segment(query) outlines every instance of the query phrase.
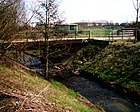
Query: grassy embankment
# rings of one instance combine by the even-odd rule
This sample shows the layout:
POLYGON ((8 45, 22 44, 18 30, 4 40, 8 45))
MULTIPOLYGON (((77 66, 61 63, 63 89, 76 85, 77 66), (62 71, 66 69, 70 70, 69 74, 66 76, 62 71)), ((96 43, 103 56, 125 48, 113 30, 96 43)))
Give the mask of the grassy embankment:
POLYGON ((81 96, 73 91, 66 88, 65 86, 58 82, 54 81, 47 81, 42 78, 33 76, 35 74, 25 72, 22 70, 18 70, 13 68, 6 65, 0 65, 0 112, 16 112, 14 111, 23 112, 29 112, 27 111, 34 112, 45 112, 43 111, 52 112, 94 112, 98 111, 101 112, 101 110, 97 109, 97 107, 81 96))
POLYGON ((107 37, 112 36, 113 33, 117 32, 118 29, 113 29, 105 28, 101 27, 103 28, 97 28, 93 27, 95 28, 89 28, 83 29, 81 32, 80 30, 78 34, 69 34, 64 38, 72 38, 70 37, 76 38, 80 38, 78 37, 82 38, 80 37, 86 38, 91 37, 89 38, 100 37, 107 37))
POLYGON ((97 28, 93 29, 87 29, 82 32, 85 34, 87 33, 88 34, 89 30, 91 35, 102 36, 108 36, 114 31, 112 29, 102 28, 97 28))
POLYGON ((95 76, 100 78, 105 81, 110 82, 110 84, 118 84, 125 88, 126 88, 132 91, 138 91, 136 92, 140 93, 140 42, 135 44, 131 42, 116 42, 111 44, 105 48, 101 50, 97 46, 91 45, 89 45, 84 48, 78 52, 73 63, 73 64, 78 70, 85 71, 88 73, 92 74, 95 76))

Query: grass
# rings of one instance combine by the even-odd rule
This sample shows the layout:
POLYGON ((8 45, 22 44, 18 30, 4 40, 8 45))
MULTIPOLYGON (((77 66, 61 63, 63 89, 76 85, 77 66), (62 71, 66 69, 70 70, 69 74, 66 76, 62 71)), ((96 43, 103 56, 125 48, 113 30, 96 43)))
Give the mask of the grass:
POLYGON ((5 65, 0 65, 0 111, 3 112, 6 110, 10 112, 21 111, 34 111, 32 112, 38 111, 57 112, 94 112, 99 111, 97 108, 86 99, 77 93, 73 91, 66 88, 65 86, 58 82, 53 80, 51 81, 47 81, 40 77, 35 77, 30 74, 25 73, 27 72, 17 70, 12 68, 5 65))
POLYGON ((41 54, 40 53, 44 51, 38 50, 29 50, 24 53, 26 53, 30 55, 37 56, 39 57, 41 54))
POLYGON ((105 81, 107 81, 119 84, 123 87, 133 91, 138 91, 140 94, 140 42, 139 42, 135 44, 133 42, 119 41, 114 43, 113 43, 101 50, 102 49, 95 49, 97 48, 93 45, 89 45, 82 49, 77 56, 76 56, 74 61, 73 62, 74 66, 81 70, 81 71, 85 71, 89 73, 93 74, 99 77, 105 81))
POLYGON ((89 30, 90 32, 91 35, 102 36, 110 36, 110 34, 114 32, 113 31, 112 29, 102 28, 98 28, 94 29, 87 29, 82 32, 85 34, 89 34, 89 30))

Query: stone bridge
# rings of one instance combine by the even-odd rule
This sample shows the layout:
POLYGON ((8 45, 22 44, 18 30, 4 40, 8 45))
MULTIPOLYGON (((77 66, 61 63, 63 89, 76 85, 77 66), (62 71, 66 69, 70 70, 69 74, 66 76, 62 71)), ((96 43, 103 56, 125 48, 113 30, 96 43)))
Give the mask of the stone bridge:
MULTIPOLYGON (((82 39, 62 39, 52 40, 48 40, 49 44, 49 48, 51 49, 58 48, 63 49, 67 47, 71 49, 79 49, 86 45, 90 43, 91 44, 98 45, 96 46, 104 47, 106 46, 111 42, 113 41, 106 40, 102 40, 88 39, 80 38, 82 39)), ((20 41, 13 41, 10 46, 10 49, 18 49, 22 51, 27 50, 43 50, 45 46, 46 42, 42 39, 43 40, 34 40, 22 41, 24 40, 20 41)))

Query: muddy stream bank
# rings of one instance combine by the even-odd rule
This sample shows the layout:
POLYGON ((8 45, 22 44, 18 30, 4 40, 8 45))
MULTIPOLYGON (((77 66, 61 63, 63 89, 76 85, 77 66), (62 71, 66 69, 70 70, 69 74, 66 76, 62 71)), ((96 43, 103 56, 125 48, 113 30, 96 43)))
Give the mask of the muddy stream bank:
POLYGON ((100 105, 104 108, 106 112, 140 112, 140 106, 136 103, 130 100, 126 99, 125 99, 119 95, 113 90, 109 90, 103 87, 99 84, 96 81, 87 79, 79 76, 71 76, 73 77, 68 77, 67 79, 59 81, 65 85, 69 88, 79 93, 86 98, 92 102, 92 103, 100 105))
MULTIPOLYGON (((62 74, 59 78, 59 76, 55 79, 57 80, 65 85, 69 88, 79 93, 86 98, 92 102, 93 103, 102 106, 106 112, 140 112, 140 106, 136 103, 133 101, 129 100, 126 98, 124 98, 116 93, 117 92, 111 89, 110 90, 105 87, 101 86, 101 85, 99 82, 98 84, 95 78, 95 80, 91 78, 87 78, 81 77, 85 75, 84 74, 80 75, 70 74, 66 71, 65 73, 65 77, 61 78, 62 75, 63 77, 63 72, 62 74)), ((25 56, 25 54, 21 57, 17 57, 19 58, 18 61, 20 60, 21 63, 24 62, 23 64, 31 69, 33 69, 39 72, 44 70, 44 66, 42 62, 39 58, 30 56, 26 54, 25 56), (23 57, 27 57, 24 59, 23 61, 23 57)), ((52 69, 52 71, 54 71, 58 69, 56 69, 52 69)))

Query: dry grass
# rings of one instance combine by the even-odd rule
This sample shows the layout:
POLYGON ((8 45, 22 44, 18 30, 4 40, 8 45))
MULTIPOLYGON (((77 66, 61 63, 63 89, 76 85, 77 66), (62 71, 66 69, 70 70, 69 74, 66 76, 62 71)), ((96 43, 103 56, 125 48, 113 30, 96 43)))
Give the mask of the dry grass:
POLYGON ((80 94, 75 93, 71 90, 69 90, 63 85, 55 81, 49 82, 39 77, 35 77, 30 75, 25 72, 21 72, 15 69, 11 68, 8 67, 4 65, 0 65, 0 111, 3 112, 93 112, 96 110, 100 112, 104 110, 98 108, 87 100, 79 95, 80 94))

